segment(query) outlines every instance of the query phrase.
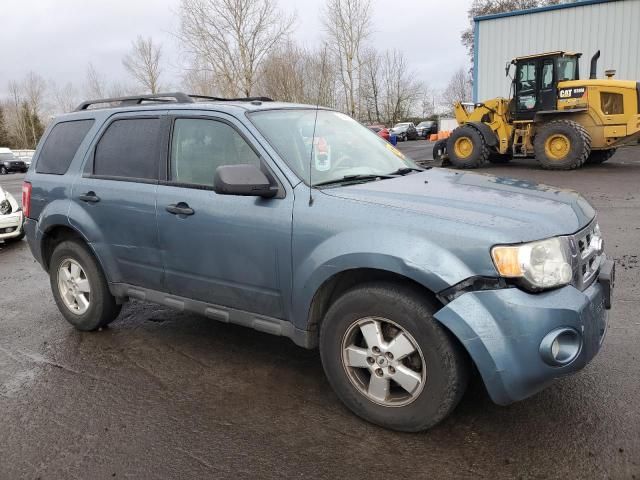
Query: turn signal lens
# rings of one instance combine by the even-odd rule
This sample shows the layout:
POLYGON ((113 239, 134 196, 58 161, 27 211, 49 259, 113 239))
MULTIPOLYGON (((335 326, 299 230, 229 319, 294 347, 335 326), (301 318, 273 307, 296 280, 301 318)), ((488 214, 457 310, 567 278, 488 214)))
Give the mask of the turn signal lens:
POLYGON ((519 254, 519 247, 507 246, 503 246, 499 247, 494 247, 491 251, 494 263, 499 273, 503 277, 510 277, 508 278, 520 277, 524 274, 518 260, 519 254))

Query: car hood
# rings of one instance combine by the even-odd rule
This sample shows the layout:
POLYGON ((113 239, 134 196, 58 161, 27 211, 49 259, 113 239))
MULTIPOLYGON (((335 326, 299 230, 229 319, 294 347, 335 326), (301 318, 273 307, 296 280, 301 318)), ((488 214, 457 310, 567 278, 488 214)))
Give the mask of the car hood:
POLYGON ((506 243, 511 243, 535 240, 558 235, 571 234, 586 226, 595 216, 595 211, 587 201, 576 192, 511 178, 434 168, 424 172, 411 174, 402 177, 322 190, 327 194, 341 198, 370 203, 470 225, 484 227, 500 233, 506 243))

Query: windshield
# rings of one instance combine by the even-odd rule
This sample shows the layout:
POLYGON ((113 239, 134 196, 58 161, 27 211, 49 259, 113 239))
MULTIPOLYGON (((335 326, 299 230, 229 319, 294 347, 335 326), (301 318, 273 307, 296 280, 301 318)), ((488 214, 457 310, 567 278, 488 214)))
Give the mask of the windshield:
POLYGON ((405 127, 409 125, 409 123, 399 123, 397 124, 396 124, 394 128, 396 128, 405 127))
POLYGON ((430 121, 425 121, 418 124, 418 127, 427 127, 432 125, 434 123, 430 121))
POLYGON ((260 111, 249 114, 251 120, 282 158, 301 180, 308 184, 314 185, 354 175, 386 175, 407 167, 418 168, 415 164, 389 143, 348 116, 334 111, 306 109, 285 109, 260 111), (314 135, 314 122, 317 113, 317 122, 314 135), (314 146, 312 155, 312 142, 314 146))
POLYGON ((7 160, 12 161, 17 160, 17 158, 11 153, 0 153, 0 160, 7 161, 7 160))

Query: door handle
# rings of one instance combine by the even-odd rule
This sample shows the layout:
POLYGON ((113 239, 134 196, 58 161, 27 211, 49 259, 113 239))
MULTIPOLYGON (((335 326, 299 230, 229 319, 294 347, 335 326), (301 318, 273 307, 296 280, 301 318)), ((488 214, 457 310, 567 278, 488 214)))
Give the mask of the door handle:
POLYGON ((166 206, 166 211, 172 214, 179 215, 192 215, 195 213, 193 209, 189 207, 188 203, 180 202, 176 204, 171 204, 166 206))
POLYGON ((78 197, 81 201, 92 203, 96 203, 100 201, 100 198, 92 191, 86 192, 88 193, 83 194, 78 197))

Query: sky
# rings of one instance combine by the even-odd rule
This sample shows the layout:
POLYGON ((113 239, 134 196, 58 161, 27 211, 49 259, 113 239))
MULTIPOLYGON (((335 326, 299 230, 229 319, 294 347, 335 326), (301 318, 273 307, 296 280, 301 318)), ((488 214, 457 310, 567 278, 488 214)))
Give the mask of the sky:
MULTIPOLYGON (((78 88, 85 83, 89 61, 109 81, 130 82, 121 62, 122 58, 131 48, 131 43, 138 35, 149 36, 162 44, 165 63, 163 75, 165 85, 176 88, 180 77, 183 56, 180 45, 174 35, 179 26, 178 18, 179 0, 2 0, 2 19, 0 31, 0 97, 6 95, 9 81, 22 79, 30 70, 61 85, 71 82, 78 88)), ((414 74, 433 89, 442 89, 453 72, 460 67, 469 65, 468 57, 460 42, 460 32, 468 26, 467 11, 471 0, 404 0, 400 2, 388 0, 372 0, 374 32, 369 40, 372 46, 381 50, 396 48, 403 51, 414 74)), ((280 8, 286 12, 296 11, 297 17, 293 38, 310 47, 320 45, 323 37, 321 13, 325 0, 279 0, 280 8)))

